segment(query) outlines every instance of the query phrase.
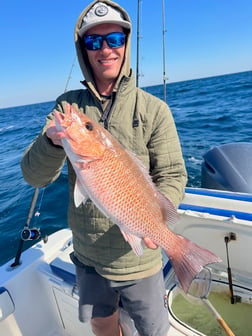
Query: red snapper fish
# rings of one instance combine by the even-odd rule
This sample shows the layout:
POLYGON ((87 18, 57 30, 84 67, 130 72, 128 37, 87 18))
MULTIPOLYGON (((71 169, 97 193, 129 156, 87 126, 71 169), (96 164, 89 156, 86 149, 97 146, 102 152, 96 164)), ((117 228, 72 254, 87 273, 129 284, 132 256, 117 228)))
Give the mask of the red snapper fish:
POLYGON ((65 114, 54 110, 55 122, 57 131, 64 135, 62 142, 65 151, 76 173, 76 183, 74 193, 74 198, 76 207, 85 202, 88 198, 92 200, 99 210, 114 223, 118 225, 124 237, 138 257, 143 253, 143 238, 148 237, 157 245, 164 249, 171 262, 179 282, 186 293, 192 281, 205 265, 222 261, 211 252, 195 244, 181 235, 177 235, 168 228, 178 220, 177 211, 173 205, 157 188, 153 182, 147 170, 136 156, 123 148, 119 143, 110 133, 97 123, 93 121, 86 115, 69 104, 65 104, 65 114))

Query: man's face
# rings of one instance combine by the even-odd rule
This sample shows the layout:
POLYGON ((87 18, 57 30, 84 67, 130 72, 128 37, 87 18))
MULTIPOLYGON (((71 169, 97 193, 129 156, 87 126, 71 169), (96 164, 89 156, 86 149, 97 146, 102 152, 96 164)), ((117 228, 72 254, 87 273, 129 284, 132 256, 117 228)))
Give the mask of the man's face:
MULTIPOLYGON (((103 41, 102 48, 98 50, 87 50, 88 59, 92 68, 95 79, 97 85, 102 85, 109 83, 115 82, 120 72, 121 67, 124 60, 125 49, 125 45, 117 48, 110 48, 105 40, 103 41)), ((114 32, 123 32, 123 28, 116 24, 107 24, 101 24, 92 28, 87 31, 85 35, 89 35, 93 34, 104 35, 114 32)))

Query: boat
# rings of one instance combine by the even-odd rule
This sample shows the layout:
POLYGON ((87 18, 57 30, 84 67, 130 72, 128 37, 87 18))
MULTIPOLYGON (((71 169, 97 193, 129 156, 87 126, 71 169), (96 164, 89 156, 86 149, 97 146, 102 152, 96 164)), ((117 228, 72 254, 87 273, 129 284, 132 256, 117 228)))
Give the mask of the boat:
MULTIPOLYGON (((212 251, 222 259, 221 263, 209 265, 195 281, 196 289, 189 290, 188 294, 183 293, 179 285, 170 262, 164 253, 163 258, 163 271, 166 288, 167 319, 169 320, 169 336, 212 336, 211 331, 206 331, 190 322, 178 311, 177 300, 182 300, 182 306, 189 304, 187 310, 191 310, 193 319, 200 313, 194 311, 197 305, 211 311, 211 317, 207 316, 207 320, 212 319, 221 330, 214 335, 226 335, 248 336, 252 329, 251 322, 247 316, 252 316, 252 267, 251 258, 252 232, 252 176, 251 171, 252 143, 232 143, 210 149, 204 156, 202 167, 202 186, 198 188, 186 187, 185 196, 178 209, 179 222, 175 229, 177 233, 212 251), (220 312, 211 301, 214 296, 218 298, 224 298, 231 310, 235 309, 235 315, 240 306, 245 319, 240 321, 238 315, 230 319, 225 310, 220 312), (246 332, 240 332, 241 325, 246 332)), ((53 233, 48 237, 42 237, 38 227, 30 227, 39 190, 35 188, 27 221, 22 231, 16 257, 0 267, 0 335, 7 336, 93 336, 90 323, 81 323, 78 319, 78 289, 76 283, 75 268, 70 258, 73 247, 71 229, 62 229, 53 233), (24 250, 27 240, 35 244, 24 250)), ((139 336, 133 322, 123 307, 120 307, 120 321, 124 336, 139 336)), ((166 74, 164 70, 164 101, 165 95, 166 74)), ((165 30, 163 20, 163 38, 165 30)), ((137 81, 139 75, 137 70, 137 81)))
MULTIPOLYGON (((26 225, 21 233, 20 245, 15 259, 9 261, 0 268, 0 335, 9 336, 61 336, 93 335, 89 323, 82 324, 78 319, 78 293, 75 276, 75 268, 68 255, 73 251, 71 230, 67 229, 62 229, 52 234, 47 238, 41 236, 39 228, 30 227, 36 201, 38 190, 35 190, 26 225), (35 244, 23 252, 23 246, 27 240, 34 240, 35 244)), ((178 209, 179 222, 175 229, 177 233, 186 237, 217 254, 223 262, 208 266, 209 277, 204 280, 204 289, 207 283, 207 291, 196 295, 192 294, 184 295, 180 288, 168 258, 164 254, 163 270, 167 293, 167 315, 170 325, 169 335, 180 336, 207 335, 181 319, 174 310, 174 304, 179 295, 187 296, 194 304, 199 302, 213 308, 207 296, 217 292, 219 297, 224 293, 229 299, 229 305, 233 307, 244 305, 252 312, 252 271, 251 256, 252 232, 252 193, 237 191, 203 188, 186 188, 185 196, 178 209)), ((223 147, 210 150, 218 153, 217 157, 212 153, 205 155, 205 160, 202 165, 204 172, 204 183, 214 184, 223 182, 229 173, 234 177, 231 167, 235 168, 238 178, 242 175, 237 173, 237 168, 231 160, 236 158, 236 152, 233 147, 240 152, 241 147, 230 143, 227 148, 223 147), (227 161, 227 152, 232 153, 229 159, 229 167, 225 170, 229 172, 222 176, 215 171, 215 165, 219 168, 223 161, 219 152, 224 153, 227 161), (218 181, 213 181, 213 174, 218 181), (211 178, 207 175, 210 169, 211 178)), ((138 335, 133 322, 121 306, 120 313, 121 322, 125 336, 138 335)), ((214 310, 213 319, 220 322, 227 335, 236 335, 222 316, 226 312, 219 313, 214 310)), ((246 147, 252 153, 252 144, 242 144, 242 150, 246 147)), ((243 170, 242 181, 247 180, 243 170)), ((237 179, 234 184, 238 183, 237 179)))

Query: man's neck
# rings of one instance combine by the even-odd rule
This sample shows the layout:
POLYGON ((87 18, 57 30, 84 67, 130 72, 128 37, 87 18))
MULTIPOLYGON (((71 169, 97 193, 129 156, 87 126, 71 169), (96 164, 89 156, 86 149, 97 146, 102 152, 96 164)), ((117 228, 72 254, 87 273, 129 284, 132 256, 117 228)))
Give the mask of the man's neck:
POLYGON ((111 96, 112 93, 115 85, 116 81, 112 80, 114 81, 106 81, 105 83, 105 81, 101 83, 102 82, 97 81, 96 83, 98 91, 101 96, 111 96))

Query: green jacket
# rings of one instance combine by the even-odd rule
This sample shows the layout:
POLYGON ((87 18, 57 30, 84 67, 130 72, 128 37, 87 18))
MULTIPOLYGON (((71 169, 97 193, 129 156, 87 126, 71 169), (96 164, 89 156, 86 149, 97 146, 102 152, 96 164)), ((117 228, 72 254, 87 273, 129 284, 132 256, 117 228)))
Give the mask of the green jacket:
MULTIPOLYGON (((104 125, 110 132, 123 146, 136 154, 144 163, 149 170, 153 180, 161 191, 177 206, 183 197, 186 180, 186 173, 180 145, 172 115, 167 105, 159 99, 136 87, 133 76, 126 59, 113 94, 113 103, 106 118, 104 117, 102 99, 96 90, 94 81, 91 73, 87 72, 88 66, 87 61, 80 51, 80 46, 77 34, 75 34, 77 55, 86 65, 81 67, 85 78, 86 89, 66 92, 57 99, 55 108, 64 113, 63 103, 68 102, 87 114, 90 118, 104 125)), ((77 258, 84 264, 95 267, 96 271, 105 277, 114 280, 131 280, 153 275, 161 268, 162 261, 160 249, 154 250, 144 248, 144 254, 140 257, 136 256, 129 245, 124 239, 118 227, 103 216, 91 201, 90 201, 76 209, 73 199, 73 193, 76 176, 71 165, 68 160, 69 195, 68 221, 73 233, 74 252, 77 258)), ((28 183, 36 187, 41 187, 52 183, 59 175, 66 159, 64 150, 53 145, 47 138, 45 133, 49 122, 54 117, 51 113, 47 118, 47 122, 41 133, 26 151, 23 157, 21 164, 24 177, 28 183)), ((86 12, 82 12, 76 26, 77 31, 83 16, 86 12)), ((126 55, 130 46, 127 45, 126 55)))

